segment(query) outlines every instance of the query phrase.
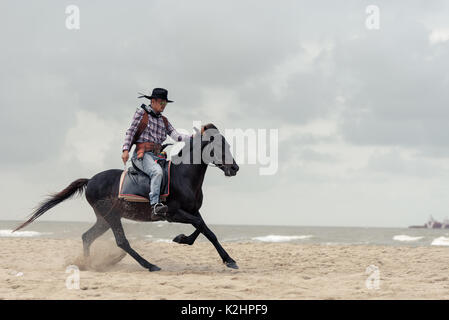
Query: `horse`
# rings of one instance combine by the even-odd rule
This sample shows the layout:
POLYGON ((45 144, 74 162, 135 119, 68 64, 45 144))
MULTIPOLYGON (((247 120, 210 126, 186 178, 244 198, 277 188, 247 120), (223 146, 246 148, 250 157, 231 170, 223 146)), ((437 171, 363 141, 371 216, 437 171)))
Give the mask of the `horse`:
POLYGON ((177 154, 178 159, 189 159, 175 164, 172 157, 171 171, 170 192, 166 200, 168 210, 164 217, 153 215, 148 202, 130 202, 118 198, 120 180, 123 170, 117 169, 111 169, 97 173, 90 179, 82 178, 74 181, 62 191, 52 194, 35 209, 28 220, 13 230, 16 231, 28 225, 53 207, 77 194, 81 195, 85 193, 86 199, 93 209, 97 219, 94 225, 82 235, 84 258, 89 258, 91 244, 99 237, 111 228, 115 238, 117 246, 122 249, 137 261, 142 267, 147 269, 151 272, 162 270, 158 266, 149 262, 132 249, 125 235, 121 220, 123 218, 136 221, 147 222, 165 220, 169 222, 189 224, 194 225, 195 231, 188 236, 179 233, 172 241, 181 244, 193 245, 200 232, 213 244, 226 267, 238 269, 238 265, 224 249, 213 232, 209 228, 204 221, 199 211, 202 205, 203 199, 202 185, 208 166, 215 166, 222 170, 227 177, 235 176, 239 168, 231 154, 230 147, 225 138, 212 123, 201 127, 201 132, 195 128, 196 133, 190 137, 190 141, 177 154), (208 161, 202 155, 199 161, 193 161, 195 150, 202 152, 201 153, 209 151, 208 161), (213 147, 217 141, 222 148, 213 147), (213 138, 205 139, 206 135, 213 138), (213 135, 207 135, 210 131, 213 135))

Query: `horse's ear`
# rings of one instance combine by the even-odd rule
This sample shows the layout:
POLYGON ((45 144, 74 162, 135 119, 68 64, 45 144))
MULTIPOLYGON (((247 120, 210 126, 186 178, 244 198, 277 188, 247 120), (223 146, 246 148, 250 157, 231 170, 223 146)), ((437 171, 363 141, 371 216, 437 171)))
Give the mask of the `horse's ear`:
POLYGON ((200 132, 198 128, 194 127, 195 134, 200 134, 200 132))

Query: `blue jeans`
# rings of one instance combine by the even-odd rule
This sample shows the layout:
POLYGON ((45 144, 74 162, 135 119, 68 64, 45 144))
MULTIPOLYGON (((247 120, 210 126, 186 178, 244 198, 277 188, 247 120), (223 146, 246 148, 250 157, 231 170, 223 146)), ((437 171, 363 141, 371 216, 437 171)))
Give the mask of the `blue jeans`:
MULTIPOLYGON (((145 173, 149 175, 151 179, 150 184, 150 194, 149 192, 150 204, 152 205, 160 202, 160 188, 163 176, 163 172, 161 166, 154 161, 159 158, 151 152, 148 151, 144 153, 143 158, 136 161, 142 161, 142 167, 145 173)), ((137 153, 135 149, 132 158, 137 160, 137 153)))

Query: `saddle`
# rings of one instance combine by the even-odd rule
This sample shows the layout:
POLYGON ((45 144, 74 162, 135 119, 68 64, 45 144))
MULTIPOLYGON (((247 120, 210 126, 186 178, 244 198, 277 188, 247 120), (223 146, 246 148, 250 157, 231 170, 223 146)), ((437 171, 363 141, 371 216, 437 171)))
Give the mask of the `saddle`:
MULTIPOLYGON (((132 202, 149 202, 150 185, 151 177, 144 172, 140 161, 136 159, 131 159, 132 166, 123 171, 121 177, 118 198, 121 199, 132 202)), ((166 160, 164 157, 159 159, 155 160, 162 168, 163 174, 160 191, 160 201, 165 201, 169 194, 170 180, 170 174, 171 160, 166 160)))

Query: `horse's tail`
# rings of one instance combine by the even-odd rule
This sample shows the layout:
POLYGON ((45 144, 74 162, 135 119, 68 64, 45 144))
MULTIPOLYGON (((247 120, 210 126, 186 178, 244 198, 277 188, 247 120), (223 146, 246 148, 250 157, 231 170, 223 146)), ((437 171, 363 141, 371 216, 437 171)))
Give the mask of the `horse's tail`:
POLYGON ((78 179, 74 181, 67 187, 63 190, 58 193, 50 194, 47 200, 43 201, 34 211, 29 219, 18 227, 12 232, 14 232, 26 226, 35 220, 42 215, 47 211, 65 200, 70 198, 77 193, 80 195, 83 193, 88 183, 89 179, 81 178, 83 179, 78 179))

